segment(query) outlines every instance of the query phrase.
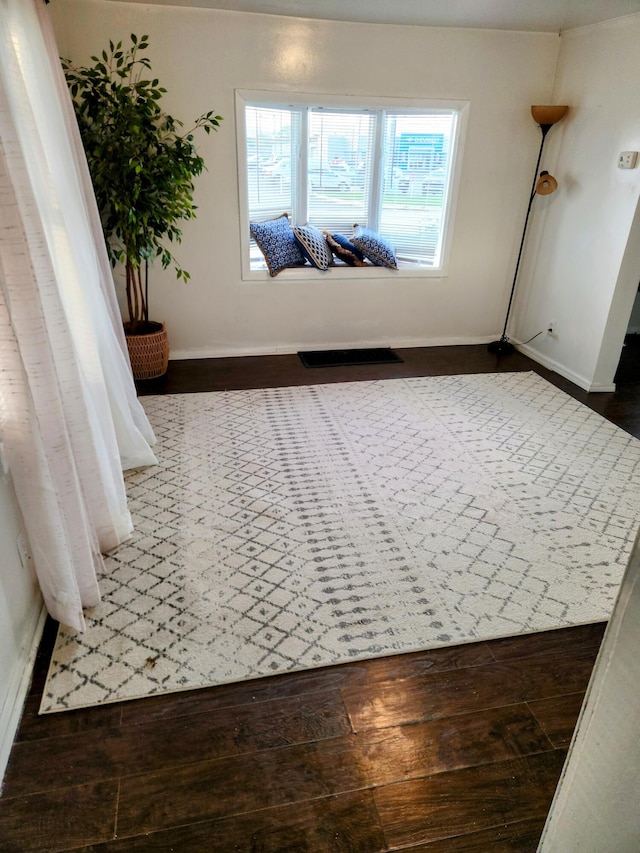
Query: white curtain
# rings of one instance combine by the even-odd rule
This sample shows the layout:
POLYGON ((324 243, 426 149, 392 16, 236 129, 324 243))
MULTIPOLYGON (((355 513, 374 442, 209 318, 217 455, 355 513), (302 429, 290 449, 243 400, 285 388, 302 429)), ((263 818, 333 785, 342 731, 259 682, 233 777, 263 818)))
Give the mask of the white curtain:
POLYGON ((103 567, 101 554, 111 550, 130 535, 132 528, 121 469, 156 463, 150 447, 156 440, 135 392, 99 218, 74 114, 43 0, 0 0, 0 433, 24 521, 34 563, 47 608, 54 618, 75 629, 84 630, 83 608, 99 603, 97 575, 103 567))

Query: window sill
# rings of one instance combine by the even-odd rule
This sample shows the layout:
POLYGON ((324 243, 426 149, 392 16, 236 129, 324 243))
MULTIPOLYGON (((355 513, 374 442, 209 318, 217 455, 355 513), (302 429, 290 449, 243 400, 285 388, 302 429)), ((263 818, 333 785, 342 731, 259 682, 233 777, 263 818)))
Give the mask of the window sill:
POLYGON ((311 266, 297 267, 285 269, 272 278, 267 269, 245 271, 242 276, 242 281, 253 283, 295 282, 300 281, 309 282, 345 280, 357 281, 432 278, 442 279, 448 276, 442 268, 434 269, 425 267, 405 266, 401 264, 397 270, 372 265, 364 267, 354 267, 341 264, 337 264, 326 271, 319 270, 311 266))

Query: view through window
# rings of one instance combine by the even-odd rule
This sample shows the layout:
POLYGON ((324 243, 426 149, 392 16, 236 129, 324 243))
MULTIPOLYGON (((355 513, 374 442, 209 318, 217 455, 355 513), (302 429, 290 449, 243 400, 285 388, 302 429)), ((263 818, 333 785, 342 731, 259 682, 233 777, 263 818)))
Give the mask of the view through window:
MULTIPOLYGON (((321 229, 350 235, 354 224, 364 225, 387 236, 394 246, 401 266, 436 269, 441 266, 451 181, 451 166, 457 137, 458 111, 454 109, 389 110, 385 109, 348 109, 318 106, 279 106, 252 102, 245 104, 246 156, 249 221, 257 221, 275 217, 287 211, 293 224, 309 223, 321 229)), ((262 257, 254 242, 250 248, 252 269, 262 267, 262 257)))

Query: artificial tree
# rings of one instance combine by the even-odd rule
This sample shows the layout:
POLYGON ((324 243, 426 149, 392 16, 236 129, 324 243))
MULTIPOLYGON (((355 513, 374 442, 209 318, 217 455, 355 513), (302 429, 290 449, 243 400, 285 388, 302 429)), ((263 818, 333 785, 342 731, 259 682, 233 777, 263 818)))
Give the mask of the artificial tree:
POLYGON ((222 117, 210 111, 200 116, 189 131, 182 131, 183 124, 162 110, 160 102, 166 91, 156 78, 143 79, 143 73, 152 71, 150 60, 141 54, 149 47, 149 37, 131 34, 131 47, 124 49, 121 42, 109 41, 109 50, 91 58, 94 65, 76 68, 67 58, 61 60, 71 93, 101 218, 110 262, 115 267, 119 262, 125 265, 127 309, 130 317, 124 328, 129 335, 145 334, 150 327, 146 279, 143 285, 142 266, 159 257, 164 268, 173 264, 178 278, 187 281, 190 275, 174 257, 167 244, 182 241, 181 220, 195 218, 196 207, 193 203, 194 178, 206 167, 194 144, 194 133, 201 129, 208 134, 219 127, 222 117))

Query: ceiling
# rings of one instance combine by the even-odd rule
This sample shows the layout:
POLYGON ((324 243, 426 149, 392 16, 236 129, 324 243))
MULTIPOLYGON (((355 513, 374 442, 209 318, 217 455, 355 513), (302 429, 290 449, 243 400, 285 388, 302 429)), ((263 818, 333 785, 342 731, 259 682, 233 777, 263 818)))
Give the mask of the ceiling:
POLYGON ((261 13, 330 20, 377 23, 550 32, 559 32, 590 25, 640 12, 640 0, 126 0, 147 5, 185 6, 261 13))

